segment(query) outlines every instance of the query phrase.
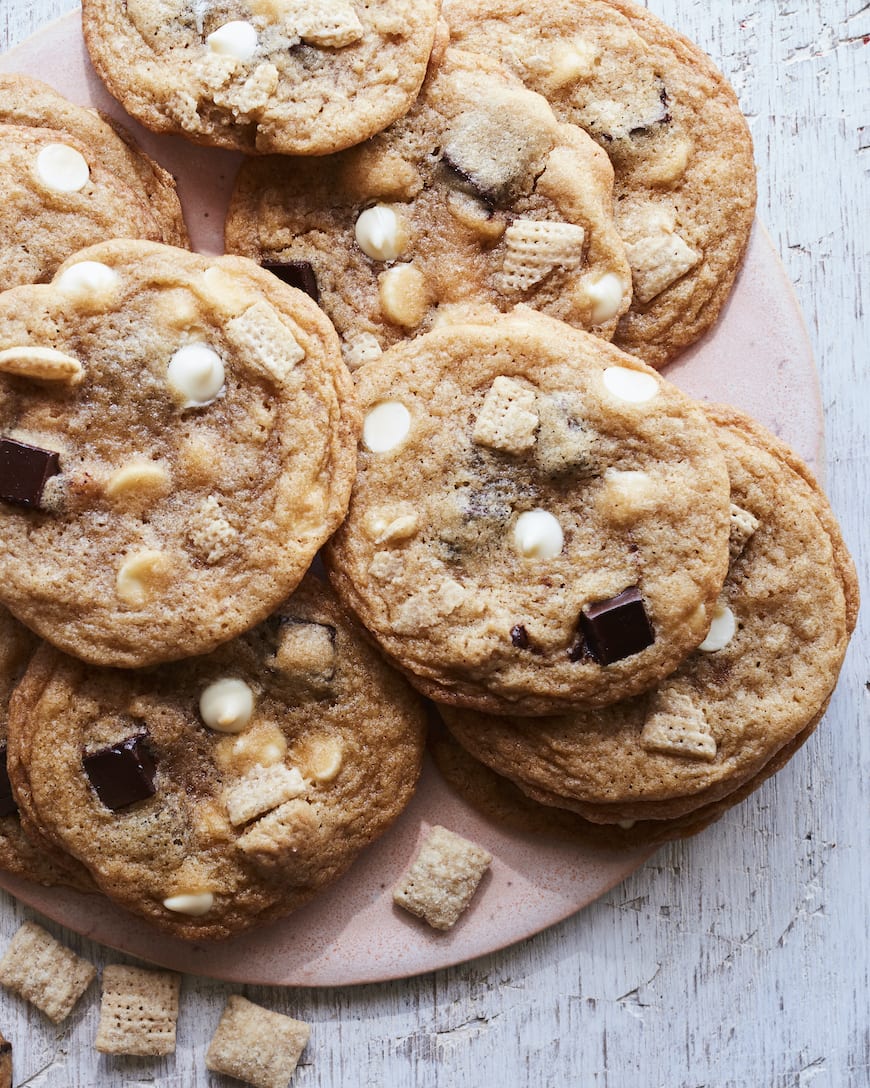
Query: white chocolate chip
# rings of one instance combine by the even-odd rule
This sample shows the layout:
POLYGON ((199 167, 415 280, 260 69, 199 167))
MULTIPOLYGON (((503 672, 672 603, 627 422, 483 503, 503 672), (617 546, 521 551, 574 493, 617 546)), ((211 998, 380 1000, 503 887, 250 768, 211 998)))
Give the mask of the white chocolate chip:
POLYGON ((366 255, 375 260, 386 261, 396 259, 403 251, 408 241, 407 230, 395 211, 387 205, 378 204, 362 212, 355 225, 355 235, 357 243, 366 255))
POLYGON ((90 179, 90 173, 88 163, 79 151, 68 145, 60 143, 53 143, 45 146, 38 154, 36 164, 38 176, 46 187, 58 192, 69 193, 77 192, 83 189, 90 179))
POLYGON ((211 910, 214 904, 214 894, 207 892, 200 892, 182 893, 168 898, 163 901, 163 906, 170 911, 194 917, 203 916, 211 910))
POLYGON ((319 783, 327 783, 333 781, 340 772, 343 761, 343 752, 341 744, 334 739, 330 738, 317 743, 311 757, 311 772, 315 780, 319 783))
POLYGON ((206 687, 199 697, 199 708, 201 717, 207 727, 223 733, 238 733, 245 729, 251 719, 254 709, 254 695, 252 689, 243 680, 226 678, 214 682, 206 687))
POLYGON ((546 510, 537 509, 520 514, 514 528, 514 542, 518 552, 525 558, 540 559, 553 559, 561 553, 565 539, 559 521, 546 510))
POLYGON ((146 496, 164 494, 168 491, 169 479, 167 471, 161 464, 148 460, 138 460, 129 462, 118 469, 111 475, 105 487, 105 493, 110 498, 125 497, 131 493, 146 496))
POLYGON ((414 328, 420 324, 429 307, 429 301, 425 275, 410 264, 401 264, 393 267, 380 274, 378 278, 381 309, 386 320, 406 328, 414 328))
POLYGON ((701 651, 709 653, 719 651, 729 644, 737 629, 736 619, 733 612, 727 605, 720 601, 714 606, 712 622, 706 638, 697 648, 701 651))
POLYGON ((116 577, 116 590, 118 597, 123 603, 135 608, 141 608, 148 604, 156 593, 166 585, 171 567, 170 559, 162 550, 146 549, 132 555, 122 563, 116 577))
POLYGON ((404 405, 396 401, 386 401, 378 404, 366 414, 363 429, 363 440, 367 449, 375 453, 387 452, 400 446, 408 436, 411 426, 411 414, 404 405))
POLYGON ((592 43, 580 39, 573 42, 556 43, 549 57, 549 70, 546 77, 548 85, 551 89, 559 89, 569 84, 589 78, 593 71, 598 57, 598 51, 592 43))
POLYGON ((52 348, 29 346, 19 346, 0 351, 0 372, 43 381, 57 381, 69 384, 77 384, 84 374, 81 363, 73 357, 52 348))
POLYGON ((94 306, 105 305, 113 301, 121 282, 120 277, 116 271, 103 263, 95 261, 81 261, 65 269, 53 282, 53 286, 67 298, 76 303, 94 306))
POLYGON ((636 821, 631 819, 616 821, 619 827, 624 830, 628 830, 632 829, 635 825, 636 821))
POLYGON ((615 273, 605 273, 604 275, 589 277, 581 285, 581 291, 591 306, 591 317, 592 323, 598 325, 609 321, 617 315, 623 302, 624 296, 622 281, 615 273))
POLYGON ((256 51, 258 43, 257 30, 249 23, 242 20, 234 20, 225 24, 209 35, 206 40, 210 50, 214 53, 230 57, 243 62, 250 60, 256 51))
POLYGON ((659 390, 659 382, 653 375, 629 368, 618 366, 613 366, 605 369, 603 373, 603 383, 610 393, 624 401, 636 404, 643 403, 655 397, 659 390))
POLYGON ((375 544, 391 543, 408 539, 417 533, 419 521, 417 514, 409 513, 390 518, 379 514, 370 515, 366 527, 375 544))
POLYGON ((619 470, 609 469, 605 472, 599 500, 597 504, 610 521, 618 525, 626 525, 632 523, 642 514, 654 509, 659 497, 658 489, 649 474, 636 470, 619 470))
POLYGON ((204 343, 197 342, 186 345, 175 352, 170 361, 167 371, 167 383, 180 400, 183 408, 205 406, 215 401, 224 390, 225 372, 223 363, 219 355, 204 343))

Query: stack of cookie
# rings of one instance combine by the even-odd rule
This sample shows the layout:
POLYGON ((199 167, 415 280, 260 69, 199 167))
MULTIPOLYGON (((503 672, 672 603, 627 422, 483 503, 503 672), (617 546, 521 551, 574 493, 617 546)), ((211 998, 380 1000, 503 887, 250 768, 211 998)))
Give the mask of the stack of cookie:
POLYGON ((626 0, 554 0, 533 13, 515 0, 349 2, 232 3, 85 0, 84 31, 95 66, 112 92, 149 128, 253 155, 241 168, 226 222, 227 257, 189 254, 172 181, 93 114, 59 104, 44 87, 16 82, 0 115, 0 144, 37 234, 24 245, 17 215, 2 223, 0 319, 0 600, 12 613, 0 675, 9 783, 0 775, 0 863, 40 879, 95 889, 179 937, 220 938, 292 909, 337 875, 406 805, 419 773, 424 719, 414 689, 437 702, 458 744, 441 761, 472 798, 509 821, 542 803, 631 840, 695 831, 774 771, 812 730, 831 694, 858 608, 854 571, 824 498, 804 467, 772 436, 736 412, 697 404, 656 372, 714 322, 738 271, 755 209, 751 140, 732 91, 700 51, 626 0), (322 545, 333 592, 306 572, 322 545))
POLYGON ((18 286, 0 295, 0 370, 3 380, 0 462, 2 601, 29 631, 8 616, 2 674, 5 780, 1 780, 0 855, 5 866, 36 879, 98 890, 176 936, 222 938, 294 908, 343 871, 363 847, 388 827, 412 795, 421 764, 424 720, 419 701, 374 653, 322 583, 305 575, 317 551, 344 517, 355 469, 360 415, 331 324, 310 299, 241 257, 210 259, 149 241, 115 240, 81 251, 63 263, 50 284, 18 286))

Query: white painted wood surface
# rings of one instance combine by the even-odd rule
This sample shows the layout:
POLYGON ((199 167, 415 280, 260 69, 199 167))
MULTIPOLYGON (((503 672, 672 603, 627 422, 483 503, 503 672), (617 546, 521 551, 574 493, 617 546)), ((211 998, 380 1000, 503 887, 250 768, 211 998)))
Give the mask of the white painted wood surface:
MULTIPOLYGON (((418 979, 353 989, 299 990, 242 987, 248 998, 312 1023, 312 1039, 293 1083, 301 1088, 546 1086, 550 1088, 866 1088, 870 1083, 870 1018, 867 907, 870 891, 868 624, 864 618, 824 726, 783 772, 719 824, 695 840, 667 847, 622 885, 574 918, 502 953, 418 979)), ((733 80, 754 132, 760 180, 759 214, 770 230, 801 300, 820 368, 827 425, 829 490, 864 581, 867 568, 870 372, 866 310, 870 293, 870 5, 864 0, 649 0, 651 9, 705 47, 733 80)), ((96 988, 61 1029, 7 993, 0 992, 0 1031, 15 1042, 16 1084, 42 1088, 230 1085, 236 1082, 206 1073, 203 1057, 228 992, 240 989, 188 976, 184 981, 177 1054, 171 1059, 106 1059, 92 1049, 98 1010, 96 988)), ((74 5, 66 0, 0 0, 0 48, 7 49, 74 5)), ((30 913, 0 894, 0 949, 30 913)), ((49 929, 100 966, 119 956, 48 924, 49 929)))

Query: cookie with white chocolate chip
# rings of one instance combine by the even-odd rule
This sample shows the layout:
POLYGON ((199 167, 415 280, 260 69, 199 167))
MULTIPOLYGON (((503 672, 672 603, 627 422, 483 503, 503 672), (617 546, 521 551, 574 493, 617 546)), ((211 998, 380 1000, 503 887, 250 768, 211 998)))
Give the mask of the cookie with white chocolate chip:
POLYGON ((547 714, 582 703, 603 705, 653 686, 703 640, 728 567, 729 487, 725 464, 712 428, 697 405, 647 367, 599 339, 525 309, 487 324, 444 327, 395 347, 355 375, 364 424, 358 472, 348 518, 326 548, 326 562, 340 596, 419 689, 437 700, 502 713, 547 714))
POLYGON ((358 414, 333 328, 313 301, 240 257, 208 258, 148 242, 114 241, 84 251, 67 261, 50 284, 18 287, 0 296, 0 598, 19 619, 62 649, 99 665, 138 666, 206 652, 263 619, 297 586, 316 552, 345 514, 355 466, 358 414))
POLYGON ((44 85, 24 77, 0 75, 0 164, 4 197, 0 202, 0 291, 22 284, 47 282, 67 257, 81 249, 111 237, 139 238, 186 245, 187 239, 173 180, 93 112, 71 104, 44 85))
POLYGON ((445 13, 456 45, 497 57, 530 87, 547 98, 559 119, 580 126, 606 150, 614 167, 617 223, 626 242, 635 286, 631 308, 621 319, 613 341, 658 368, 700 337, 716 320, 740 267, 754 216, 756 185, 751 136, 732 87, 699 48, 633 0, 547 0, 532 7, 517 0, 445 0, 445 13))
POLYGON ((406 683, 384 664, 357 626, 350 621, 326 586, 310 576, 290 599, 263 624, 206 656, 132 673, 87 666, 46 646, 38 652, 16 693, 10 717, 10 773, 22 800, 22 818, 87 866, 102 892, 171 934, 192 939, 218 939, 295 909, 342 872, 365 846, 385 831, 410 799, 421 765, 425 720, 421 704, 406 683))
POLYGON ((476 758, 509 779, 536 801, 572 810, 595 822, 672 820, 710 810, 767 777, 812 732, 831 695, 858 612, 857 576, 823 493, 792 452, 765 429, 731 409, 709 409, 728 465, 732 489, 734 544, 730 569, 708 635, 696 651, 652 692, 614 706, 535 721, 442 709, 452 734, 476 758))
POLYGON ((419 99, 407 116, 362 146, 321 160, 259 159, 246 162, 238 177, 226 225, 227 250, 249 256, 294 282, 304 274, 341 336, 347 364, 353 368, 395 343, 426 330, 457 309, 470 305, 497 313, 521 302, 609 339, 630 301, 631 281, 624 246, 615 229, 612 202, 612 170, 605 154, 579 128, 559 124, 543 98, 526 90, 514 76, 487 58, 450 49, 430 70, 419 99))
POLYGON ((232 0, 214 5, 200 0, 86 0, 82 11, 85 40, 95 68, 108 89, 138 121, 154 131, 175 133, 199 143, 256 153, 320 155, 354 145, 381 130, 408 110, 419 90, 435 40, 440 4, 437 0, 381 0, 365 4, 342 0, 232 0))

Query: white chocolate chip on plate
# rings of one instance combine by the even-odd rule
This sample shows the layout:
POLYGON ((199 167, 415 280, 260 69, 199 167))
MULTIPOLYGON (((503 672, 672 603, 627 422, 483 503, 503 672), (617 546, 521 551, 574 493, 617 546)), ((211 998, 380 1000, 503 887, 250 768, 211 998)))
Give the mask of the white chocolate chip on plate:
POLYGON ((400 446, 407 437, 411 428, 411 416, 407 408, 398 401, 385 401, 374 406, 365 416, 363 431, 363 441, 368 450, 375 453, 387 452, 400 446))
POLYGON ((228 733, 238 733, 245 729, 251 719, 254 709, 254 695, 252 689, 243 680, 232 678, 225 678, 214 682, 206 687, 200 696, 199 705, 200 714, 205 725, 219 732, 228 733))
POLYGON ((90 178, 90 173, 88 163, 79 151, 67 144, 55 143, 44 146, 37 156, 36 165, 37 174, 45 186, 57 192, 70 193, 81 191, 87 184, 90 178))

